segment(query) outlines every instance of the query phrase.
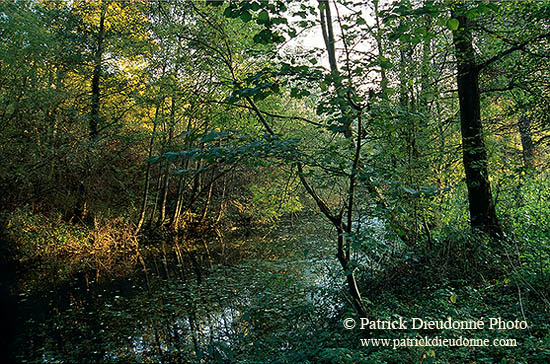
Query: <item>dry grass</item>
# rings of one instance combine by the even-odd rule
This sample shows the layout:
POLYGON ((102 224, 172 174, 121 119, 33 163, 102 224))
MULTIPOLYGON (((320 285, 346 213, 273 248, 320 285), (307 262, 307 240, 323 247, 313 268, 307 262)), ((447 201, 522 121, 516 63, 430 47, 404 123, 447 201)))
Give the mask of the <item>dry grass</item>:
POLYGON ((49 283, 71 278, 78 273, 94 274, 96 279, 118 277, 132 273, 139 262, 138 241, 133 224, 122 218, 95 218, 93 227, 78 225, 64 221, 58 216, 48 216, 21 208, 10 214, 7 220, 7 237, 16 258, 25 272, 32 272, 30 281, 49 283))

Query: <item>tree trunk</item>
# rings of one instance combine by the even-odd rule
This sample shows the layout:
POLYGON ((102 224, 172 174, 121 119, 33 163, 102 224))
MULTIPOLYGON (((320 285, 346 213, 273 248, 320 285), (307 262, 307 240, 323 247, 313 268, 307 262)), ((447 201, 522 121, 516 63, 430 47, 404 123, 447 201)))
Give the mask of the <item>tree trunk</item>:
POLYGON ((332 74, 337 74, 338 72, 336 56, 335 47, 335 41, 333 29, 331 16, 331 12, 328 0, 319 0, 320 10, 320 18, 322 33, 329 59, 329 63, 332 74))
MULTIPOLYGON (((373 0, 374 15, 375 19, 376 27, 376 31, 375 36, 378 54, 379 59, 382 60, 384 57, 385 52, 384 47, 383 38, 383 32, 381 27, 379 5, 379 0, 373 0)), ((381 67, 380 70, 381 79, 380 80, 380 88, 382 93, 384 93, 388 85, 388 81, 387 79, 385 67, 381 67)))
MULTIPOLYGON (((159 225, 162 225, 164 223, 166 216, 166 206, 168 193, 169 183, 169 177, 170 163, 167 159, 165 162, 164 177, 163 182, 162 195, 160 209, 159 225)), ((171 113, 169 129, 167 138, 164 152, 166 152, 170 145, 173 135, 173 130, 175 122, 175 101, 172 96, 171 105, 171 113)))
MULTIPOLYGON (((177 229, 178 225, 179 217, 180 216, 184 201, 183 200, 183 194, 185 178, 183 174, 179 177, 177 190, 176 203, 175 208, 173 213, 172 218, 170 225, 173 227, 171 228, 177 229)), ((187 170, 186 166, 185 159, 182 163, 182 168, 187 170)))
MULTIPOLYGON (((345 234, 350 235, 354 201, 355 183, 356 173, 352 173, 349 178, 347 210, 347 218, 348 222, 345 227, 342 222, 342 216, 335 218, 330 212, 315 192, 307 183, 302 175, 302 167, 298 164, 298 170, 301 182, 309 193, 317 203, 322 211, 336 227, 338 235, 337 240, 337 257, 345 273, 348 286, 348 290, 352 298, 352 303, 358 314, 362 317, 367 316, 367 311, 362 300, 359 288, 356 281, 350 262, 351 245, 346 242, 345 234)), ((322 33, 329 59, 330 70, 333 76, 338 76, 339 72, 336 56, 335 39, 332 22, 332 17, 329 0, 318 0, 320 13, 320 21, 322 33)), ((361 120, 359 116, 357 134, 358 142, 351 150, 354 154, 352 170, 356 170, 358 166, 360 154, 362 129, 361 120)), ((344 133, 345 138, 352 140, 353 134, 351 128, 352 117, 344 125, 345 130, 344 133)), ((341 81, 336 77, 335 85, 337 89, 342 87, 341 81)), ((349 82, 351 87, 352 80, 350 77, 349 82)), ((341 113, 345 114, 343 108, 341 113)))
MULTIPOLYGON (((333 32, 332 17, 329 2, 328 0, 318 0, 320 9, 320 23, 323 37, 329 60, 329 64, 331 72, 334 78, 334 83, 337 90, 340 90, 343 86, 340 78, 336 56, 334 30, 333 32)), ((352 118, 344 122, 344 134, 346 138, 352 138, 352 133, 351 126, 352 118)), ((342 115, 346 115, 345 109, 341 106, 342 115)))
POLYGON ((145 178, 145 184, 140 213, 140 217, 137 225, 136 232, 139 232, 144 221, 145 217, 147 203, 149 192, 150 180, 151 164, 151 160, 153 149, 153 145, 156 132, 157 125, 157 121, 158 113, 160 105, 157 105, 155 110, 154 123, 152 134, 150 139, 147 164, 145 178))
POLYGON ((211 202, 213 189, 214 183, 210 183, 210 184, 207 195, 205 204, 204 205, 201 215, 200 220, 199 220, 202 225, 205 222, 211 202))
POLYGON ((475 63, 471 29, 464 15, 452 16, 460 22, 457 30, 453 32, 453 36, 457 62, 457 80, 460 111, 460 116, 464 167, 468 192, 470 219, 471 227, 490 234, 494 238, 501 238, 503 234, 496 213, 492 197, 488 176, 486 147, 484 142, 480 108, 479 73, 479 68, 475 63))
POLYGON ((90 137, 94 140, 98 138, 99 111, 100 105, 100 81, 102 70, 103 47, 103 43, 105 35, 105 19, 106 5, 102 0, 100 3, 100 12, 99 29, 97 35, 97 46, 94 58, 94 67, 91 85, 92 91, 91 106, 89 126, 90 137))
POLYGON ((159 169, 157 177, 157 181, 156 186, 154 190, 155 192, 155 196, 153 204, 153 209, 150 217, 149 224, 152 226, 156 216, 159 197, 160 189, 161 189, 162 175, 163 175, 162 170, 162 166, 159 166, 158 170, 159 169))
POLYGON ((532 141, 531 124, 529 117, 523 113, 519 117, 518 122, 518 126, 522 148, 522 152, 523 156, 524 166, 529 168, 533 168, 534 164, 533 165, 534 151, 534 146, 532 141))
MULTIPOLYGON (((172 228, 177 229, 178 227, 179 217, 183 208, 184 202, 184 186, 186 178, 186 174, 183 174, 179 177, 177 190, 176 203, 171 223, 172 228)), ((189 169, 189 157, 185 156, 182 158, 181 167, 184 171, 189 169)), ((185 149, 188 150, 191 145, 190 138, 189 134, 185 136, 185 143, 184 141, 185 149)), ((193 118, 189 117, 186 131, 189 132, 191 131, 192 123, 192 119, 193 118)))
POLYGON ((168 160, 165 160, 165 163, 163 167, 162 188, 160 206, 160 214, 158 222, 157 221, 158 225, 162 225, 164 223, 166 215, 166 207, 167 197, 169 185, 169 174, 170 164, 168 160))

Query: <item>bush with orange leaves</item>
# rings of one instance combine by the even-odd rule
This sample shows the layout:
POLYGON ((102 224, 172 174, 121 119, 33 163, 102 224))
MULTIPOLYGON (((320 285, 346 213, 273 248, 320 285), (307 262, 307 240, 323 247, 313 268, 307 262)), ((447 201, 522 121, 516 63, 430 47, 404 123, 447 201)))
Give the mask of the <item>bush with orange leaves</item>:
POLYGON ((93 227, 64 221, 60 215, 48 216, 44 214, 33 212, 28 208, 18 208, 6 217, 6 236, 15 260, 20 264, 22 273, 30 278, 30 282, 39 283, 48 283, 57 282, 72 278, 79 273, 85 273, 88 277, 92 272, 96 279, 119 277, 132 273, 139 262, 139 246, 134 226, 128 221, 122 218, 95 218, 93 227))

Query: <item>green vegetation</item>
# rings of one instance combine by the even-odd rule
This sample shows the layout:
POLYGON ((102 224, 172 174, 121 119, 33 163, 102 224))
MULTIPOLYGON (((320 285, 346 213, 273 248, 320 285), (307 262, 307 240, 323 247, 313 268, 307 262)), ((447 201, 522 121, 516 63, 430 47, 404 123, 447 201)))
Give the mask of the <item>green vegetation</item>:
POLYGON ((109 1, 35 1, 0 1, 0 289, 8 336, 0 342, 10 362, 284 363, 549 363, 550 359, 550 5, 549 1, 315 0, 302 2, 264 1, 109 1), (498 330, 375 330, 345 329, 345 318, 361 319, 487 320, 495 318, 528 322, 528 329, 498 330), (392 343, 421 336, 496 340, 513 345, 464 347, 365 345, 367 339, 388 339, 392 343))

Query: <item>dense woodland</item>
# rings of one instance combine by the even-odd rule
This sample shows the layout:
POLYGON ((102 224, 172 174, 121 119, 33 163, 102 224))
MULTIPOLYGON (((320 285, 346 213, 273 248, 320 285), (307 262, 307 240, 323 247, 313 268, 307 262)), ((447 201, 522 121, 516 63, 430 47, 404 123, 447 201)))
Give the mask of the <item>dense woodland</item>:
MULTIPOLYGON (((9 335, 1 342, 10 361, 21 362, 280 363, 549 363, 550 351, 550 1, 479 1, 397 0, 225 1, 5 0, 0 2, 0 245, 2 309, 9 335), (418 332, 347 330, 341 324, 345 317, 397 318, 422 317, 468 319, 498 317, 529 322, 529 330, 457 332, 470 337, 517 339, 518 346, 473 348, 421 347, 363 347, 360 338, 417 336, 418 332), (316 268, 323 270, 323 284, 308 278, 316 268), (215 315, 225 315, 234 308, 222 331, 215 315), (120 300, 137 305, 126 313, 120 300)), ((427 334, 458 335, 444 330, 427 334)))

